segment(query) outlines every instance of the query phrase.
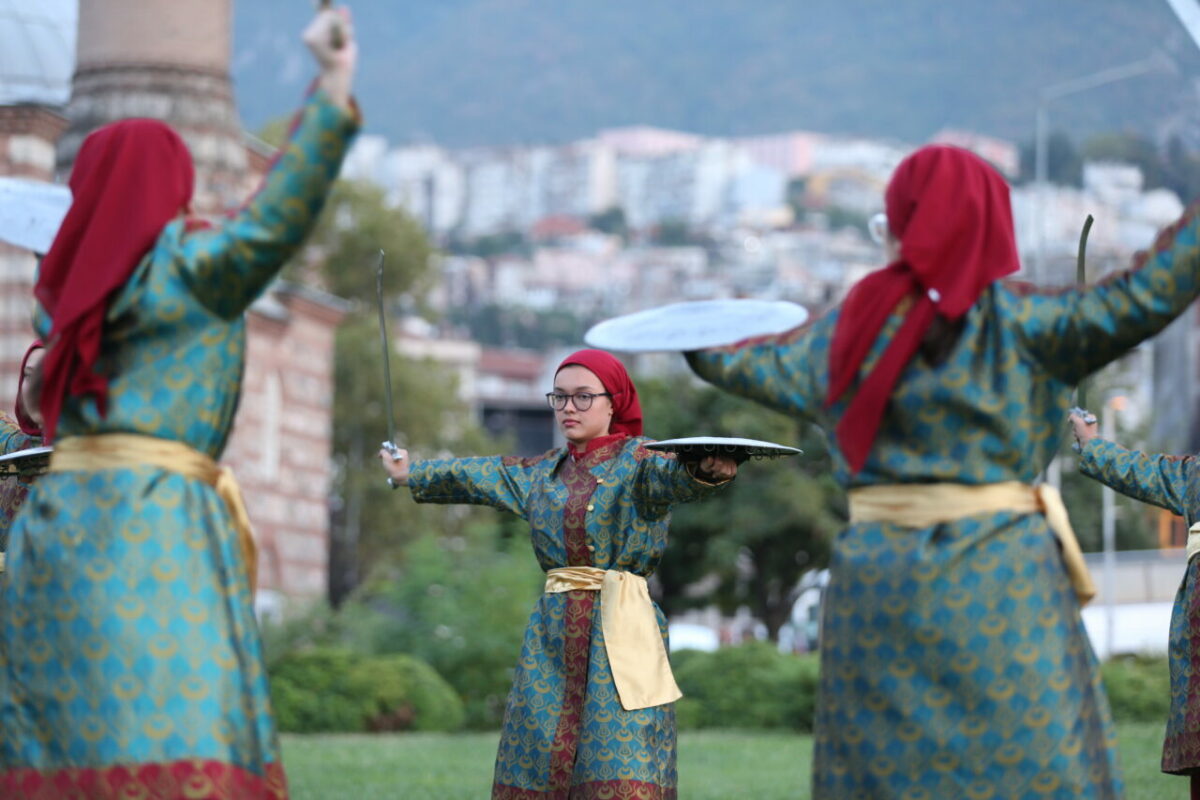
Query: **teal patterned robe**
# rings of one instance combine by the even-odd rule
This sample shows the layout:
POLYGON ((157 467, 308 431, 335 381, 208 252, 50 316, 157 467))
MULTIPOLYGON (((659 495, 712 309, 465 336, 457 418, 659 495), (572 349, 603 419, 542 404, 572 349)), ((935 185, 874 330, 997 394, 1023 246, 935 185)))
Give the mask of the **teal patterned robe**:
MULTIPOLYGON (((31 480, 15 477, 0 478, 0 554, 7 550, 8 531, 15 514, 26 498, 31 484, 31 480)), ((39 447, 43 444, 41 437, 28 434, 22 431, 16 420, 9 414, 0 412, 0 454, 7 454, 26 449, 39 447)))
MULTIPOLYGON (((0 692, 0 796, 282 798, 287 796, 249 584, 229 513, 213 486, 150 466, 47 474, 38 480, 12 527, 7 575, 0 601, 0 643, 8 662, 0 692)), ((358 121, 318 91, 305 106, 298 127, 248 207, 213 229, 187 232, 182 221, 171 222, 109 306, 97 371, 110 376, 107 416, 101 417, 92 399, 68 398, 60 418, 58 437, 125 431, 182 442, 219 459, 233 423, 242 384, 246 330, 244 313, 306 236, 323 204, 358 121)), ((49 338, 45 314, 35 320, 41 338, 49 338)))
MULTIPOLYGON (((1169 773, 1193 775, 1193 782, 1200 777, 1200 621, 1200 557, 1188 560, 1172 611, 1168 650, 1171 698, 1162 758, 1162 770, 1169 773)), ((1082 451, 1079 466, 1081 472, 1130 497, 1165 508, 1185 518, 1189 526, 1200 521, 1200 465, 1196 456, 1150 455, 1126 449, 1104 439, 1094 438, 1082 451)))
MULTIPOLYGON (((600 600, 596 591, 574 591, 541 595, 531 615, 507 706, 496 764, 493 800, 668 800, 676 797, 676 730, 673 704, 632 711, 622 709, 614 687, 599 623, 600 600)), ((714 486, 697 480, 674 457, 644 448, 644 437, 607 442, 577 460, 561 448, 535 458, 493 457, 414 462, 408 484, 417 502, 482 504, 511 512, 529 522, 534 552, 543 570, 568 566, 589 566, 627 571, 647 577, 653 573, 667 544, 669 512, 672 504, 700 499, 714 491, 714 486)), ((655 609, 665 643, 668 627, 661 610, 655 609)))
MULTIPOLYGON (((813 783, 815 800, 862 798, 1117 798, 1123 794, 1111 718, 1094 657, 1046 518, 1003 511, 916 530, 889 523, 852 523, 835 540, 823 613, 820 693, 816 724, 813 783)), ((1200 292, 1200 255, 1194 209, 1163 235, 1133 269, 1083 289, 1046 290, 1011 281, 990 285, 965 316, 962 334, 944 362, 932 365, 917 355, 900 375, 865 467, 852 478, 835 441, 830 441, 836 477, 844 487, 902 483, 1034 481, 1058 450, 1074 384, 1169 324, 1200 292)), ((840 311, 835 310, 792 332, 687 355, 696 374, 720 387, 833 431, 854 389, 826 408, 829 349, 840 311)), ((902 307, 890 317, 863 366, 869 371, 901 322, 902 307)))

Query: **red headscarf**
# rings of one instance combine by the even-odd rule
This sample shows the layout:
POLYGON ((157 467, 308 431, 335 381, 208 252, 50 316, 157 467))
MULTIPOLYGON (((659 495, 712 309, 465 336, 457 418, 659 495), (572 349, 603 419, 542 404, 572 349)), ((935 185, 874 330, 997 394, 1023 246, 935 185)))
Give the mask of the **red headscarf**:
POLYGON ((639 436, 642 432, 642 413, 636 389, 623 365, 618 359, 606 352, 593 349, 584 349, 570 355, 559 365, 556 373, 569 365, 581 365, 595 374, 611 397, 614 412, 610 428, 611 433, 625 433, 631 436, 639 436))
POLYGON ((1020 269, 1007 183, 992 167, 969 151, 947 146, 927 146, 908 156, 897 168, 886 191, 886 209, 890 231, 900 244, 900 259, 860 280, 843 303, 831 345, 829 388, 825 405, 831 405, 851 386, 887 318, 905 297, 914 299, 903 323, 871 371, 865 376, 836 428, 837 441, 853 473, 860 471, 873 443, 893 387, 938 313, 953 321, 965 314, 991 283, 1020 269))
POLYGON ((69 183, 74 201, 41 267, 34 295, 51 318, 49 346, 44 362, 44 382, 40 400, 46 437, 53 438, 63 403, 68 395, 92 395, 102 415, 106 413, 108 378, 95 372, 108 299, 122 286, 154 244, 165 225, 189 204, 193 190, 194 172, 191 157, 182 139, 167 124, 151 119, 130 119, 107 125, 88 136, 78 153, 69 183))
POLYGON ((30 417, 23 398, 23 391, 26 378, 25 371, 29 360, 33 353, 45 347, 40 339, 35 339, 26 352, 21 362, 19 374, 17 395, 14 408, 17 423, 22 432, 32 436, 42 436, 42 427, 30 417))

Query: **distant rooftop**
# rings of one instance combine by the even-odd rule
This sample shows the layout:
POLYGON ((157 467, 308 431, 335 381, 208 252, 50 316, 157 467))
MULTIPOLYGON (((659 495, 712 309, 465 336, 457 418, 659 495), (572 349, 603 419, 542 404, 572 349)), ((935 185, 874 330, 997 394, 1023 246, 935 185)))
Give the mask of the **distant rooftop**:
POLYGON ((0 105, 31 103, 54 106, 64 106, 69 98, 75 61, 78 9, 77 0, 0 0, 0 105))

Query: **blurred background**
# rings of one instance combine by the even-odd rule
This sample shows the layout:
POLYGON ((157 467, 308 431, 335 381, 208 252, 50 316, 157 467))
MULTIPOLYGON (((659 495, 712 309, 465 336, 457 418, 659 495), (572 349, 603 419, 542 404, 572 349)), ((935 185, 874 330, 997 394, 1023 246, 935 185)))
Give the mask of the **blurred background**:
MULTIPOLYGON (((598 320, 675 301, 741 297, 792 300, 818 315, 883 258, 866 230, 895 164, 919 145, 942 141, 975 150, 1009 178, 1024 269, 1018 278, 1049 286, 1075 283, 1080 226, 1093 214, 1086 279, 1123 268, 1200 194, 1200 51, 1185 22, 1199 12, 1192 0, 834 2, 431 0, 360 0, 352 6, 362 54, 357 93, 366 121, 318 232, 251 313, 245 397, 226 459, 241 475, 261 545, 259 610, 268 638, 280 724, 294 731, 496 728, 528 611, 542 584, 521 522, 490 510, 419 506, 384 485, 374 455, 387 433, 375 291, 375 253, 384 248, 397 429, 414 455, 535 454, 558 445, 544 400, 556 364, 598 320)), ((163 117, 184 133, 198 164, 197 208, 215 216, 237 208, 264 173, 314 73, 298 37, 314 9, 295 0, 0 0, 0 178, 62 184, 85 133, 120 116, 163 117)), ((717 500, 677 510, 667 555, 651 589, 672 622, 684 728, 736 726, 804 731, 811 723, 825 557, 846 512, 819 434, 804 425, 719 393, 692 380, 678 355, 627 358, 643 396, 649 436, 729 435, 771 440, 805 449, 804 457, 744 466, 743 477, 717 500), (749 676, 747 693, 729 701, 730 676, 749 676)), ((1079 475, 1066 445, 1047 478, 1061 484, 1103 594, 1084 614, 1117 707, 1129 719, 1162 719, 1165 689, 1166 618, 1183 568, 1183 520, 1101 491, 1079 475)), ((1200 448, 1200 317, 1193 312, 1093 380, 1086 398, 1110 435, 1127 445, 1190 455, 1200 448)), ((35 255, 0 243, 0 403, 12 405, 19 359, 31 335, 28 316, 35 255)))

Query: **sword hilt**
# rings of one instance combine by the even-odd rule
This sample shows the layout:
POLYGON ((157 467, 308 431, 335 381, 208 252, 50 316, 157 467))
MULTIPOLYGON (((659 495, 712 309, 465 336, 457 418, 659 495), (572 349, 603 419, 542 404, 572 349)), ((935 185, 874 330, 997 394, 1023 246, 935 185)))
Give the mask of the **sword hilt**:
MULTIPOLYGON (((1091 412, 1079 406, 1075 406, 1068 410, 1069 415, 1079 416, 1087 424, 1091 425, 1097 423, 1097 417, 1091 412)), ((1078 442, 1073 442, 1070 447, 1077 453, 1083 451, 1078 442)))
MULTIPOLYGON (((401 454, 400 449, 393 441, 385 441, 381 443, 381 447, 388 452, 394 462, 403 459, 403 454, 401 454)), ((394 481, 392 477, 388 476, 387 481, 390 488, 395 489, 400 485, 394 481)))

